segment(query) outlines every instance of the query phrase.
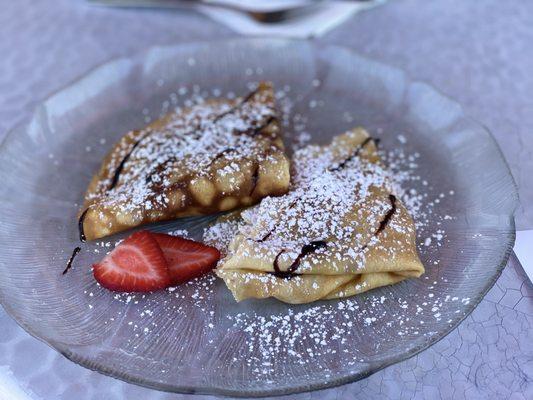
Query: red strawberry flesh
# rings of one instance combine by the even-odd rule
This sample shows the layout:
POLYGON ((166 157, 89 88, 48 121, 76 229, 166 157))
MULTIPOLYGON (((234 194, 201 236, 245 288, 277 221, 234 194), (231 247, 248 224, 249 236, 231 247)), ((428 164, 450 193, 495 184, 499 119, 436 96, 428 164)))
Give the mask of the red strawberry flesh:
POLYGON ((213 269, 220 258, 220 253, 216 248, 208 246, 198 242, 180 237, 157 233, 153 233, 154 238, 156 239, 163 252, 168 264, 168 269, 172 285, 184 283, 194 278, 204 275, 213 269))
POLYGON ((125 292, 148 292, 164 288, 170 286, 170 279, 168 271, 168 265, 164 255, 156 240, 149 231, 141 231, 135 233, 123 241, 100 262, 92 266, 95 279, 104 287, 110 290, 125 292))

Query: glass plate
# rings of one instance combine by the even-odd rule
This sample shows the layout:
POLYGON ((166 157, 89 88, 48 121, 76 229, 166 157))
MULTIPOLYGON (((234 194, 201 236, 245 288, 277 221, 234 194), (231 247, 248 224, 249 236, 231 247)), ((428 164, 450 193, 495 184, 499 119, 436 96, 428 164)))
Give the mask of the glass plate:
MULTIPOLYGON (((411 80, 402 71, 367 59, 347 49, 308 42, 278 39, 242 39, 154 48, 130 58, 117 59, 99 67, 49 98, 37 108, 30 122, 8 134, 0 150, 0 300, 9 314, 26 330, 81 365, 127 381, 162 390, 248 396, 284 394, 327 387, 360 379, 386 366, 412 356, 446 335, 471 311, 497 279, 511 252, 515 234, 513 214, 518 196, 508 168, 493 138, 485 128, 465 116, 461 107, 426 84, 411 80), (289 134, 306 126, 313 142, 324 143, 353 125, 363 125, 382 140, 381 147, 388 152, 403 146, 408 154, 420 153, 416 161, 421 179, 410 183, 413 189, 426 194, 422 206, 434 205, 428 226, 419 232, 419 250, 427 271, 424 276, 344 300, 291 306, 273 300, 236 303, 221 281, 208 277, 176 289, 142 296, 116 295, 96 285, 89 266, 110 248, 103 242, 85 244, 68 275, 61 274, 73 248, 79 244, 76 217, 87 184, 111 145, 129 129, 142 127, 148 120, 191 97, 191 93, 246 94, 248 84, 263 79, 273 81, 292 101, 289 134), (442 233, 441 243, 434 241, 442 233)), ((186 228, 198 239, 210 218, 190 218, 150 227, 159 231, 186 228)), ((115 235, 108 246, 125 235, 115 235)))

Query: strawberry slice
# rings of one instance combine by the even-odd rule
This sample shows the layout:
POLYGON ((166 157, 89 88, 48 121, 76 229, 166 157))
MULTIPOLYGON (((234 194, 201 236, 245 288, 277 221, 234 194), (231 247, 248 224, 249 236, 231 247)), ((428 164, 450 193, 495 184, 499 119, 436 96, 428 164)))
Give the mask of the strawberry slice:
POLYGON ((172 285, 180 284, 205 274, 214 268, 220 257, 220 253, 216 248, 208 246, 198 242, 180 237, 157 233, 152 233, 163 252, 168 264, 168 269, 172 285))
POLYGON ((95 279, 104 287, 110 290, 125 292, 147 292, 167 287, 170 283, 170 278, 168 272, 168 265, 163 253, 156 240, 149 231, 140 231, 133 234, 121 243, 100 262, 93 265, 93 271, 95 279))

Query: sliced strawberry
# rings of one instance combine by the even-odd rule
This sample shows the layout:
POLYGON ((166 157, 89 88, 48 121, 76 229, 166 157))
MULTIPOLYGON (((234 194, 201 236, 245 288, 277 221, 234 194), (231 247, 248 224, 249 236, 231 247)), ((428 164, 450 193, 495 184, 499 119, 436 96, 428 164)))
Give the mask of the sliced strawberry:
POLYGON ((213 269, 220 258, 220 253, 216 248, 208 246, 198 242, 180 237, 157 233, 152 233, 162 250, 167 261, 169 274, 173 285, 181 284, 199 276, 203 275, 213 269))
POLYGON ((147 292, 167 287, 170 283, 170 278, 168 272, 168 266, 165 257, 156 240, 149 231, 140 231, 133 234, 121 243, 100 262, 92 266, 95 279, 104 287, 113 291, 130 292, 147 292))

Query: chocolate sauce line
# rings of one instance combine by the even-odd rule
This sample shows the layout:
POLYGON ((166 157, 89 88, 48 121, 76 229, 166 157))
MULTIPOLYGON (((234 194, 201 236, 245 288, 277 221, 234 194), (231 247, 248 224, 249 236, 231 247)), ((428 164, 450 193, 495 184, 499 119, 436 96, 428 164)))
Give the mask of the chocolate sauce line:
MULTIPOLYGON (((108 191, 112 190, 117 184, 125 164, 128 160, 133 152, 140 144, 142 142, 152 134, 155 132, 152 130, 147 131, 138 141, 134 143, 133 147, 131 149, 121 161, 115 172, 111 183, 107 190, 108 191)), ((188 134, 194 132, 201 127, 199 123, 197 123, 193 130, 187 133, 188 134)))
MULTIPOLYGON (((136 142, 131 149, 124 157, 119 164, 117 168, 114 173, 111 183, 107 190, 109 191, 113 189, 117 184, 125 164, 127 162, 134 150, 138 147, 141 142, 153 133, 153 131, 149 131, 136 142)), ((258 88, 256 90, 248 94, 240 103, 229 110, 225 112, 220 114, 214 118, 213 122, 217 122, 219 120, 224 116, 233 112, 250 100, 258 91, 258 88)), ((256 129, 261 130, 271 122, 269 118, 268 124, 256 129)), ((201 124, 197 124, 193 131, 198 130, 201 124)))
POLYGON ((249 130, 242 133, 241 134, 249 135, 249 136, 253 137, 259 134, 265 128, 277 119, 275 116, 270 116, 263 124, 255 128, 249 130))
POLYGON ((327 242, 321 240, 317 241, 313 241, 303 246, 300 253, 297 257, 287 269, 286 271, 282 271, 279 267, 278 260, 281 255, 286 251, 282 249, 276 256, 273 263, 274 270, 273 275, 279 278, 289 279, 296 275, 295 272, 300 265, 301 259, 307 255, 316 251, 319 249, 327 247, 327 242))
MULTIPOLYGON (((274 231, 275 231, 276 227, 274 227, 264 236, 263 237, 263 238, 255 240, 253 239, 255 242, 263 242, 269 238, 274 231)), ((291 202, 287 208, 287 210, 291 209, 292 208, 296 205, 297 201, 298 200, 295 200, 291 202)))
POLYGON ((250 197, 256 188, 258 182, 259 174, 259 164, 256 164, 252 176, 252 186, 250 191, 249 193, 250 197))
POLYGON ((349 162, 359 155, 360 151, 371 141, 377 142, 379 140, 371 138, 373 137, 369 137, 363 141, 355 150, 353 154, 348 157, 334 168, 330 167, 328 171, 338 171, 344 168, 348 162, 349 162))
POLYGON ((66 267, 62 273, 62 275, 64 275, 71 269, 74 259, 81 250, 81 248, 80 247, 76 247, 73 251, 72 254, 67 262, 67 263, 66 267))
MULTIPOLYGON (((115 188, 126 163, 134 151, 140 144, 144 140, 154 132, 150 130, 143 135, 140 139, 136 141, 128 153, 123 158, 114 172, 113 177, 107 191, 108 192, 115 188)), ((218 115, 213 121, 215 122, 222 118, 223 116, 235 111, 235 110, 243 105, 247 102, 258 92, 259 88, 247 95, 240 103, 229 110, 228 111, 218 115)), ((86 242, 86 236, 84 230, 84 220, 89 208, 86 208, 80 216, 78 223, 79 238, 81 242, 86 242)), ((210 165, 225 152, 237 150, 233 148, 229 148, 218 154, 211 162, 210 165)), ((256 129, 256 130, 260 130, 267 126, 271 122, 273 117, 271 117, 266 124, 256 129)), ((146 179, 147 183, 152 181, 152 173, 146 179)), ((198 123, 192 132, 197 131, 200 127, 200 123, 198 123)), ((159 164, 156 168, 160 168, 159 164)), ((76 249, 75 252, 77 255, 76 249)))
POLYGON ((293 274, 293 272, 289 272, 289 270, 285 271, 281 271, 279 267, 278 261, 279 257, 283 254, 285 250, 281 250, 276 256, 273 262, 273 264, 274 272, 268 272, 271 274, 279 278, 288 279, 292 278, 293 274))
POLYGON ((389 194, 389 200, 391 204, 391 207, 385 216, 380 222, 380 224, 378 228, 374 234, 374 236, 376 236, 381 232, 383 231, 390 221, 395 213, 397 208, 396 203, 397 199, 396 198, 393 194, 389 194))
POLYGON ((269 238, 273 232, 274 229, 273 229, 267 233, 264 237, 258 240, 254 240, 257 242, 263 242, 269 238))
POLYGON ((216 117, 214 118, 213 122, 216 122, 225 116, 234 112, 250 100, 259 90, 259 88, 257 88, 257 89, 251 92, 236 105, 227 111, 220 114, 216 117))
POLYGON ((166 164, 178 161, 175 157, 171 157, 166 160, 158 164, 153 168, 151 169, 150 173, 146 176, 145 181, 147 184, 152 182, 152 176, 163 171, 166 164))
POLYGON ((236 151, 237 149, 234 147, 228 147, 220 152, 211 160, 207 166, 208 167, 212 165, 213 163, 219 159, 225 154, 236 151))
MULTIPOLYGON (((390 221, 395 213, 397 209, 396 203, 397 199, 396 198, 393 194, 389 194, 389 200, 391 204, 391 207, 380 222, 378 229, 374 232, 373 236, 375 237, 377 236, 383 231, 390 221)), ((363 251, 368 247, 369 243, 368 241, 367 243, 360 248, 357 252, 358 253, 362 252, 363 251)))
POLYGON ((288 207, 287 210, 291 209, 296 205, 297 201, 298 200, 295 200, 291 202, 288 207))
POLYGON ((79 239, 81 242, 85 242, 86 240, 86 238, 84 230, 84 220, 87 213, 89 209, 89 206, 88 208, 84 210, 79 219, 78 222, 79 239))
POLYGON ((149 131, 144 135, 140 138, 140 139, 136 141, 131 149, 125 156, 121 161, 117 168, 116 169, 111 183, 107 190, 109 191, 111 190, 117 185, 120 175, 121 174, 125 164, 126 163, 133 152, 145 138, 147 138, 152 132, 153 131, 149 131))
MULTIPOLYGON (((307 255, 321 248, 327 247, 327 243, 324 241, 314 241, 309 244, 303 246, 300 253, 286 271, 281 271, 278 263, 279 257, 286 251, 284 250, 280 251, 276 256, 273 263, 274 270, 273 275, 280 278, 289 279, 296 275, 295 272, 299 267, 301 259, 307 255)), ((379 235, 386 227, 396 212, 397 208, 397 199, 393 194, 389 194, 388 198, 391 204, 391 208, 387 212, 384 217, 380 222, 378 229, 374 232, 373 236, 379 235)), ((364 251, 368 247, 368 243, 359 248, 358 252, 364 251)), ((261 242, 269 237, 273 230, 271 230, 266 236, 258 241, 261 242)))

